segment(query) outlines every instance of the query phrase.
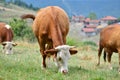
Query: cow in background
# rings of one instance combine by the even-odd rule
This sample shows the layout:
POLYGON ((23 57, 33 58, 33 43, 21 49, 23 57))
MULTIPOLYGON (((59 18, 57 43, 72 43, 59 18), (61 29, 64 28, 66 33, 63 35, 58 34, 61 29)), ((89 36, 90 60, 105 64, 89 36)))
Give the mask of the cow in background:
POLYGON ((70 58, 70 54, 76 54, 77 52, 77 50, 70 49, 74 47, 72 46, 66 45, 66 37, 68 33, 69 29, 69 19, 65 11, 59 7, 55 6, 50 6, 39 10, 36 16, 35 16, 31 14, 26 14, 22 16, 22 19, 31 18, 34 20, 32 28, 35 35, 38 41, 40 48, 40 52, 42 55, 43 61, 42 59, 42 64, 43 68, 46 68, 46 61, 45 61, 47 56, 54 55, 55 59, 53 60, 55 60, 60 72, 63 73, 67 73, 68 71, 68 67, 67 62, 68 64, 68 59, 70 58))
POLYGON ((6 24, 7 23, 0 22, 0 44, 4 45, 3 46, 3 53, 7 54, 11 54, 12 52, 13 45, 14 46, 18 45, 17 44, 12 42, 13 38, 13 33, 11 28, 10 25, 6 24))
POLYGON ((106 57, 107 55, 107 59, 109 64, 110 69, 112 69, 111 62, 111 57, 113 53, 114 52, 118 53, 119 57, 119 67, 118 71, 120 72, 120 24, 113 24, 111 25, 110 25, 102 30, 100 33, 99 49, 98 54, 98 64, 97 65, 101 64, 100 63, 100 58, 103 48, 104 50, 104 61, 106 61, 106 57))

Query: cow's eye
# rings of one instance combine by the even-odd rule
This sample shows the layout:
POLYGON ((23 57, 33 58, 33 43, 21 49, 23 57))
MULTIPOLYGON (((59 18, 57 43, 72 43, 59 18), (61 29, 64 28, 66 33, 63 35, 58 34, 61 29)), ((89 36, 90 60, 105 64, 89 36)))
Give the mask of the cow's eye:
POLYGON ((63 59, 60 57, 59 56, 58 61, 61 61, 63 59))

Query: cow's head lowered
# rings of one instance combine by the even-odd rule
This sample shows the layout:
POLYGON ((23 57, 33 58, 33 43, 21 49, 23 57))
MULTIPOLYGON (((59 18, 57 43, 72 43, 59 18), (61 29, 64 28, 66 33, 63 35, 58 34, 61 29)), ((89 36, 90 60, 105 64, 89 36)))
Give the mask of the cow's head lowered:
POLYGON ((8 54, 12 54, 14 52, 12 51, 13 49, 12 50, 13 46, 15 46, 18 44, 11 42, 4 42, 2 43, 3 47, 3 53, 8 54))
POLYGON ((71 48, 75 47, 74 46, 63 45, 55 47, 55 49, 46 50, 45 53, 48 55, 52 54, 50 55, 56 54, 55 60, 56 64, 58 67, 60 72, 63 73, 67 73, 68 71, 68 63, 67 65, 68 61, 69 57, 70 59, 70 55, 78 53, 77 52, 77 50, 72 50, 71 48))

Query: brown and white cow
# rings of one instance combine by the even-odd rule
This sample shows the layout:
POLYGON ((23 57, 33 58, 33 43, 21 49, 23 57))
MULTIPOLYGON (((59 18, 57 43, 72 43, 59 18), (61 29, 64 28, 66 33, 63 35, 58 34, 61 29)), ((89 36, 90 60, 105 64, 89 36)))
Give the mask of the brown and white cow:
POLYGON ((45 69, 46 67, 46 63, 45 61, 47 56, 52 55, 54 55, 55 59, 56 62, 60 72, 65 73, 69 72, 68 71, 68 67, 67 65, 69 57, 70 59, 70 54, 74 54, 77 53, 77 50, 70 49, 74 47, 67 45, 66 44, 66 37, 68 33, 69 29, 69 19, 65 11, 59 7, 55 6, 50 6, 39 10, 36 16, 35 16, 31 14, 26 14, 22 16, 23 19, 28 18, 32 18, 34 20, 32 28, 34 33, 37 38, 40 48, 40 52, 42 55, 43 60, 42 64, 45 69))
POLYGON ((0 22, 0 42, 3 46, 3 53, 10 54, 12 53, 12 47, 17 45, 17 44, 12 42, 13 38, 13 33, 10 25, 6 24, 7 23, 0 22))
POLYGON ((114 24, 110 25, 102 30, 100 33, 99 49, 98 54, 98 64, 97 65, 101 64, 100 63, 100 58, 103 48, 104 50, 104 61, 106 61, 106 55, 107 53, 107 58, 110 65, 110 69, 112 69, 111 62, 111 57, 113 53, 114 52, 118 53, 119 57, 119 73, 120 71, 120 24, 114 24))

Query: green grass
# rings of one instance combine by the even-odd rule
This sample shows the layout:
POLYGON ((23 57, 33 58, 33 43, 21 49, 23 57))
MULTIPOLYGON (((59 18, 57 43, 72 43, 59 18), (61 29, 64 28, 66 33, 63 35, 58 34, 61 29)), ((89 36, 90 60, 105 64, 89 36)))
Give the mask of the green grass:
MULTIPOLYGON (((39 52, 39 47, 37 43, 32 43, 32 44, 25 42, 18 42, 18 47, 17 45, 14 49, 14 54, 10 55, 6 55, 2 53, 1 54, 1 49, 2 47, 0 46, 0 80, 118 80, 120 79, 120 75, 117 70, 118 68, 118 56, 117 54, 113 54, 112 59, 113 70, 109 70, 107 64, 104 64, 102 57, 101 58, 101 65, 98 67, 96 67, 97 59, 97 50, 87 49, 81 48, 81 46, 77 48, 79 52, 78 53, 78 54, 71 56, 70 60, 69 61, 69 73, 65 75, 61 74, 62 73, 57 72, 57 68, 54 64, 54 63, 51 58, 51 67, 50 67, 45 70, 41 69, 41 56, 39 52)), ((88 47, 87 45, 86 47, 88 47)), ((89 48, 91 48, 90 46, 89 48)))

